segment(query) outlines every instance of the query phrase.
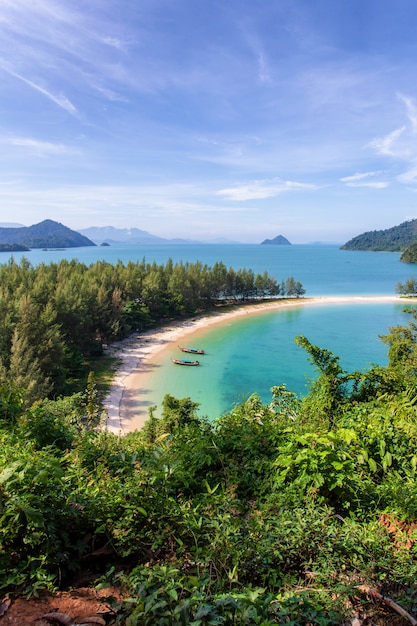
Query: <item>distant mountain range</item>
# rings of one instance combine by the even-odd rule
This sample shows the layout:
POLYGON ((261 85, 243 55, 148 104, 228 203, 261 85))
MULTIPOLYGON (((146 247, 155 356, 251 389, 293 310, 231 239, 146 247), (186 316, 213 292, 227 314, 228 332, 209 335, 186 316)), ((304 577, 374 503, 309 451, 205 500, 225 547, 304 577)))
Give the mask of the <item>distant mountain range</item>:
POLYGON ((125 228, 121 229, 111 226, 98 227, 94 226, 88 228, 78 230, 79 233, 98 244, 107 243, 107 244, 118 243, 144 244, 167 243, 171 243, 175 242, 179 243, 183 243, 187 240, 178 239, 174 240, 169 240, 153 235, 146 231, 135 228, 125 228))
POLYGON ((402 252, 406 250, 409 246, 417 241, 417 219, 413 219, 405 222, 397 226, 384 230, 369 231, 357 236, 350 240, 341 247, 342 250, 382 251, 402 252))
MULTIPOLYGON (((119 243, 142 244, 195 244, 202 243, 201 241, 178 238, 168 239, 156 236, 146 231, 136 228, 118 228, 111 226, 107 226, 101 227, 93 226, 85 229, 79 229, 78 232, 98 244, 110 244, 119 243)), ((225 239, 219 239, 210 243, 220 243, 231 244, 237 242, 225 239)))
POLYGON ((0 227, 0 249, 6 250, 10 249, 9 246, 22 246, 28 248, 70 248, 75 247, 96 246, 93 242, 86 237, 53 220, 45 220, 37 224, 27 227, 23 226, 13 227, 0 227))
MULTIPOLYGON (((219 244, 228 245, 239 244, 240 242, 221 237, 208 241, 201 241, 182 238, 168 239, 153 235, 147 231, 136 228, 117 228, 113 226, 93 226, 83 229, 73 230, 56 221, 48 219, 31 226, 5 222, 0 222, 0 250, 11 250, 10 246, 15 246, 13 250, 22 250, 34 248, 65 248, 101 245, 124 244, 144 245, 149 244, 219 244)), ((281 234, 272 239, 266 239, 259 245, 291 245, 290 241, 281 234)), ((324 242, 313 242, 317 245, 324 242)))

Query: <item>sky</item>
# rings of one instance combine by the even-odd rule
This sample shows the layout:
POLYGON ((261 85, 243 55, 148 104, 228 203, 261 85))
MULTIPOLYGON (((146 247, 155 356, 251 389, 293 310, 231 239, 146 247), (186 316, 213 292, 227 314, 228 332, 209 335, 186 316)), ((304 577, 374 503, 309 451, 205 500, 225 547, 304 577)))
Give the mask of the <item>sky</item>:
POLYGON ((413 0, 69 0, 0 0, 0 223, 29 225, 51 218, 75 230, 96 226, 134 227, 168 239, 178 237, 210 241, 223 239, 255 244, 281 234, 292 243, 328 242, 340 244, 365 231, 387 229, 417 216, 417 2, 413 0))

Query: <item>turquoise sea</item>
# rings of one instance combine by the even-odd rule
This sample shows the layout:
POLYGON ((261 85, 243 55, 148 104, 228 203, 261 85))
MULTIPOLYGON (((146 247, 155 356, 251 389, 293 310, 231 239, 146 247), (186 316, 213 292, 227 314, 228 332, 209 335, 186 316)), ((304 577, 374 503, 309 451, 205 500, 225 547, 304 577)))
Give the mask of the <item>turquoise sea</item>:
MULTIPOLYGON (((131 245, 115 244, 109 247, 102 246, 59 250, 34 250, 22 253, 13 253, 13 258, 17 261, 24 255, 33 265, 55 261, 74 258, 88 265, 97 261, 104 260, 110 263, 147 260, 149 262, 165 263, 169 257, 175 262, 182 260, 193 262, 199 261, 211 266, 217 261, 223 261, 227 267, 252 269, 256 273, 266 270, 280 281, 290 276, 302 282, 309 296, 320 295, 388 295, 395 294, 395 286, 398 281, 403 281, 413 273, 415 267, 400 263, 398 253, 384 253, 341 251, 337 245, 311 245, 265 246, 253 244, 220 245, 214 244, 185 244, 131 245)), ((5 263, 11 257, 8 253, 2 253, 5 263)))
MULTIPOLYGON (((305 306, 238 318, 220 327, 211 327, 192 339, 208 353, 200 359, 202 365, 197 368, 182 368, 171 364, 170 357, 181 355, 177 347, 162 354, 160 362, 156 361, 142 405, 159 405, 166 392, 179 398, 190 397, 201 404, 200 412, 215 418, 255 391, 267 402, 271 399, 270 386, 286 383, 288 389, 303 395, 308 389, 308 382, 315 374, 306 353, 294 343, 294 336, 304 335, 313 343, 330 350, 340 357, 340 363, 346 370, 365 369, 376 363, 383 365, 387 362, 386 347, 379 339, 379 335, 385 334, 390 326, 407 323, 408 318, 402 311, 404 306, 392 303, 360 303, 305 306)), ((212 266, 218 260, 234 268, 251 268, 256 273, 266 270, 280 281, 290 276, 302 282, 307 296, 394 295, 396 284, 416 274, 416 266, 400 263, 400 254, 342 251, 335 245, 262 246, 253 244, 219 245, 168 244, 139 246, 116 244, 109 247, 101 247, 43 251, 39 250, 12 254, 17 262, 22 255, 35 264, 74 258, 88 265, 99 260, 115 263, 146 259, 150 262, 165 263, 169 257, 174 261, 200 261, 212 266)))
POLYGON ((141 402, 142 407, 161 404, 164 394, 169 393, 177 398, 190 397, 201 404, 200 412, 212 418, 217 417, 254 392, 258 393, 265 403, 271 400, 270 387, 285 383, 288 389, 302 395, 308 391, 309 382, 316 374, 306 352, 294 343, 296 335, 304 335, 314 344, 330 350, 340 358, 340 364, 346 371, 366 370, 373 364, 385 365, 387 361, 387 349, 378 336, 387 332, 389 326, 405 323, 408 318, 404 315, 402 305, 391 303, 363 303, 358 304, 331 304, 309 305, 251 315, 230 320, 220 327, 210 328, 193 336, 191 345, 204 349, 206 354, 198 357, 201 363, 200 367, 180 367, 171 364, 170 359, 185 357, 175 345, 155 357, 146 392, 141 402))

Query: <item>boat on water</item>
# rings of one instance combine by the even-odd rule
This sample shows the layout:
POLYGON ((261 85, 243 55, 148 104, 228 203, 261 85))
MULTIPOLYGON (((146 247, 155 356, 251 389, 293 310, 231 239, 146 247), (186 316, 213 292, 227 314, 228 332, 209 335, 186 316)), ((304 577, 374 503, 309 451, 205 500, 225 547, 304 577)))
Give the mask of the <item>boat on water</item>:
POLYGON ((205 354, 205 352, 203 349, 199 349, 191 347, 184 347, 178 346, 181 351, 186 353, 199 354, 205 354))
POLYGON ((172 361, 174 364, 190 366, 195 366, 200 365, 200 362, 197 360, 191 361, 193 360, 181 359, 172 359, 172 361))

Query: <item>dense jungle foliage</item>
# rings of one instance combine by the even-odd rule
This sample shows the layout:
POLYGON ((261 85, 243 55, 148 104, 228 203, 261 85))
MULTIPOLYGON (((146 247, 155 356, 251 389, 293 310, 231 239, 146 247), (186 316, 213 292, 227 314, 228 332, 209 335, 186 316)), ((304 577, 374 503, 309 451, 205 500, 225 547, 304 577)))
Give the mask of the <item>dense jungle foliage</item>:
POLYGON ((353 620, 374 625, 405 623, 389 605, 376 606, 369 596, 369 588, 390 596, 409 614, 417 613, 417 404, 417 311, 409 307, 407 324, 392 328, 381 339, 387 345, 389 361, 386 367, 373 366, 368 372, 346 372, 335 355, 300 336, 294 339, 318 371, 307 396, 300 398, 277 382, 266 405, 255 394, 213 423, 197 415, 198 404, 190 398, 165 397, 159 420, 152 411, 143 430, 121 437, 106 431, 93 374, 82 393, 51 400, 45 397, 28 406, 24 391, 10 375, 0 385, 0 589, 35 597, 45 589, 67 588, 87 579, 94 585, 121 584, 129 597, 114 605, 113 624, 126 625, 304 625, 353 624, 353 620))
POLYGON ((126 337, 134 331, 142 331, 162 321, 191 315, 223 304, 281 296, 297 297, 304 294, 303 286, 291 276, 280 283, 266 273, 256 275, 250 270, 243 269, 236 271, 219 262, 212 267, 197 263, 174 263, 170 260, 164 265, 150 264, 145 261, 113 264, 100 262, 87 266, 74 260, 33 267, 25 258, 19 264, 11 260, 8 264, 0 265, 0 381, 13 380, 17 387, 24 389, 24 398, 27 406, 36 400, 46 397, 53 398, 73 391, 76 380, 87 378, 86 360, 102 354, 104 344, 126 337))
POLYGON ((399 225, 385 230, 369 231, 359 235, 353 238, 344 244, 340 249, 347 250, 362 250, 375 251, 402 252, 407 248, 417 241, 417 220, 413 219, 405 222, 399 225))

